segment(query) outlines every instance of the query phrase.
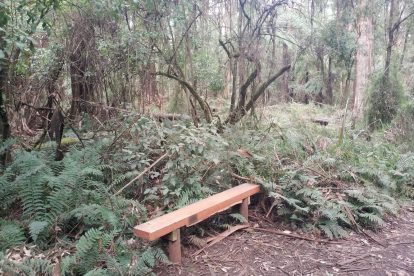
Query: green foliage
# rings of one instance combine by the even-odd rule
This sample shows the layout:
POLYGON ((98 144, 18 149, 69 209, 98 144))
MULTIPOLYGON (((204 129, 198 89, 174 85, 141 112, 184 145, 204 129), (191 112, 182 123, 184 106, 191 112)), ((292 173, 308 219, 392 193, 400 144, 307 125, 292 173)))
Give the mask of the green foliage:
MULTIPOLYGON (((274 201, 274 210, 278 217, 284 218, 291 223, 310 229, 318 228, 331 239, 346 236, 348 231, 357 225, 367 227, 378 227, 382 225, 387 215, 395 215, 398 207, 394 197, 400 195, 408 195, 407 190, 410 186, 412 174, 404 174, 406 171, 400 161, 400 154, 398 148, 374 137, 370 142, 359 138, 353 140, 346 138, 344 143, 340 146, 332 145, 323 149, 319 148, 318 142, 319 136, 326 128, 313 125, 303 125, 303 121, 288 120, 284 121, 283 117, 278 117, 278 125, 271 125, 265 129, 250 130, 248 123, 245 129, 232 129, 225 133, 230 144, 247 150, 254 156, 250 158, 241 158, 237 156, 231 159, 234 170, 240 175, 248 177, 254 176, 262 184, 265 191, 274 201)), ((335 132, 327 135, 333 137, 335 132)))
POLYGON ((150 247, 149 247, 138 256, 138 260, 132 269, 132 274, 135 275, 144 275, 149 273, 155 265, 157 261, 164 262, 162 263, 167 263, 169 262, 168 258, 164 253, 163 251, 158 248, 150 247))
POLYGON ((0 251, 2 251, 6 249, 14 246, 19 245, 26 240, 25 234, 24 231, 20 225, 16 222, 10 221, 0 220, 0 251))
MULTIPOLYGON (((255 179, 263 186, 263 190, 273 204, 274 215, 295 225, 310 229, 318 229, 329 238, 345 237, 350 230, 359 227, 378 227, 384 224, 387 216, 396 214, 398 208, 394 197, 402 194, 410 197, 414 177, 412 153, 401 154, 395 146, 384 143, 375 136, 370 142, 347 134, 341 146, 331 144, 321 148, 318 141, 322 137, 336 137, 337 130, 311 124, 304 126, 299 107, 293 106, 285 112, 293 113, 293 117, 278 116, 278 124, 274 123, 252 126, 249 120, 242 125, 226 128, 221 135, 210 125, 195 127, 185 121, 161 122, 143 117, 126 122, 130 133, 115 144, 107 138, 88 144, 82 149, 72 146, 61 161, 54 161, 53 149, 44 148, 30 153, 20 150, 13 150, 13 162, 0 174, 1 210, 21 208, 20 216, 12 220, 3 211, 0 234, 0 246, 2 251, 25 242, 37 245, 39 249, 46 251, 56 245, 55 240, 61 241, 60 246, 77 249, 62 258, 62 271, 67 274, 81 275, 141 275, 150 273, 157 262, 166 262, 167 258, 159 248, 135 244, 131 229, 138 223, 191 203, 212 194, 238 184, 231 174, 255 179), (135 181, 118 196, 113 195, 165 153, 169 155, 141 178, 135 181)), ((53 265, 51 261, 24 261, 17 266, 10 263, 4 256, 0 260, 13 272, 49 270, 53 265)), ((211 224, 221 228, 228 228, 232 222, 243 223, 245 219, 238 214, 231 214, 226 220, 214 219, 211 224)), ((189 242, 201 246, 203 241, 192 235, 189 242)), ((308 106, 307 113, 312 113, 312 106, 308 106)))
POLYGON ((58 0, 36 1, 31 1, 19 0, 17 1, 3 1, 0 5, 0 39, 1 43, 0 56, 0 60, 3 61, 10 58, 13 52, 17 49, 23 52, 36 49, 34 48, 35 41, 31 35, 34 33, 40 24, 45 31, 50 31, 50 25, 46 17, 47 13, 52 10, 58 8, 60 1, 58 0))
MULTIPOLYGON (((58 237, 70 245, 74 241, 68 238, 67 234, 74 231, 79 232, 80 238, 76 243, 76 253, 65 257, 62 261, 62 270, 70 274, 100 273, 100 270, 93 271, 104 263, 108 275, 127 273, 128 269, 128 261, 137 250, 124 246, 124 240, 132 236, 131 230, 138 219, 142 219, 145 215, 144 209, 138 201, 114 196, 108 192, 108 187, 105 180, 105 171, 113 167, 101 164, 101 152, 106 150, 104 143, 96 143, 84 149, 71 148, 62 161, 54 161, 53 149, 46 149, 30 152, 18 150, 14 152, 12 164, 5 169, 0 177, 0 184, 1 196, 5 198, 1 203, 1 210, 8 210, 14 206, 21 206, 23 213, 16 221, 1 220, 0 227, 0 249, 5 250, 26 241, 33 243, 45 250, 54 245, 51 241, 58 237)), ((27 259, 17 265, 10 262, 3 256, 2 262, 7 263, 11 271, 20 271, 35 274, 50 270, 53 265, 50 261, 44 260, 27 259)), ((161 253, 157 252, 157 260, 162 258, 161 253)), ((1 216, 7 216, 6 212, 1 216)))
POLYGON ((376 129, 380 128, 385 125, 390 123, 397 113, 400 107, 403 94, 403 88, 399 79, 396 73, 392 72, 387 77, 385 74, 381 74, 375 78, 372 85, 370 89, 369 105, 367 111, 367 118, 368 124, 371 129, 376 129))
POLYGON ((412 99, 407 99, 407 102, 403 105, 395 119, 393 123, 394 123, 391 129, 391 133, 395 133, 396 139, 397 137, 397 142, 405 144, 409 150, 414 150, 414 123, 413 125, 414 119, 414 98, 412 99))
POLYGON ((344 63, 345 68, 350 68, 353 63, 353 54, 355 50, 356 45, 355 44, 356 39, 354 33, 350 32, 346 29, 339 25, 339 29, 337 20, 331 20, 321 31, 321 41, 327 46, 331 56, 339 61, 344 63))
MULTIPOLYGON (((143 118, 137 122, 132 131, 133 136, 136 143, 125 143, 120 151, 120 158, 123 163, 122 168, 127 169, 120 171, 116 174, 111 186, 118 190, 151 163, 150 156, 153 161, 164 153, 170 154, 161 167, 153 170, 143 180, 138 180, 133 189, 144 186, 143 190, 146 202, 174 208, 178 208, 205 197, 213 192, 221 190, 226 186, 217 174, 220 162, 227 158, 225 151, 228 145, 223 138, 218 135, 216 130, 212 126, 194 127, 185 123, 172 125, 168 123, 165 125, 143 118), (161 181, 162 185, 153 185, 161 181), (135 173, 125 174, 131 170, 135 173)), ((134 191, 128 189, 126 193, 134 191)))
POLYGON ((53 265, 48 260, 38 259, 26 259, 20 263, 7 260, 2 252, 0 252, 0 266, 3 272, 8 273, 12 275, 52 275, 53 265))

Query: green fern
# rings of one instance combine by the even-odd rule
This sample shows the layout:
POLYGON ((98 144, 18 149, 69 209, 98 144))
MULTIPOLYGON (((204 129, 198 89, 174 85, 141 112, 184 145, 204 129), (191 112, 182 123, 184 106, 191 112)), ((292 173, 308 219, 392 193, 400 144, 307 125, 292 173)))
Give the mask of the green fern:
POLYGON ((30 234, 33 240, 36 242, 40 234, 46 230, 49 224, 49 223, 45 221, 33 221, 29 224, 29 228, 30 234))
POLYGON ((149 247, 144 251, 142 252, 138 258, 137 262, 133 268, 132 271, 133 275, 145 275, 151 272, 155 265, 157 261, 164 263, 169 263, 168 257, 165 254, 160 248, 153 247, 149 247))
POLYGON ((11 247, 19 245, 26 240, 25 236, 24 231, 20 225, 15 222, 0 220, 0 251, 2 251, 11 247))

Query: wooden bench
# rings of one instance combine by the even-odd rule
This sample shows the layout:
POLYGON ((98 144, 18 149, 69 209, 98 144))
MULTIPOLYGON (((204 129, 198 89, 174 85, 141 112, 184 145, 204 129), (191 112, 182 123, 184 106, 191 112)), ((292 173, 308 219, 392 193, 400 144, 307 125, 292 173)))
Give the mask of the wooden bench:
POLYGON ((198 223, 219 212, 227 209, 235 205, 240 204, 240 213, 248 220, 248 205, 250 202, 250 196, 260 192, 260 186, 254 184, 246 183, 227 190, 204 199, 192 204, 134 227, 134 234, 141 238, 152 241, 164 236, 168 238, 169 242, 168 251, 171 262, 176 263, 181 263, 181 253, 180 228, 184 226, 188 227, 198 223))

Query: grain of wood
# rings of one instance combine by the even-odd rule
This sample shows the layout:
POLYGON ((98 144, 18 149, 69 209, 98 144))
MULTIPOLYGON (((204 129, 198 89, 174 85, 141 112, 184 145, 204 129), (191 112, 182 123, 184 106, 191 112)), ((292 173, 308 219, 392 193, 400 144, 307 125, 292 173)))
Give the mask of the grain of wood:
POLYGON ((134 234, 139 237, 149 240, 154 240, 163 236, 173 231, 174 230, 184 226, 190 226, 202 221, 211 216, 230 207, 241 203, 243 199, 260 192, 260 186, 254 184, 246 183, 217 194, 216 194, 205 199, 189 205, 178 210, 159 217, 142 224, 134 227, 134 234))

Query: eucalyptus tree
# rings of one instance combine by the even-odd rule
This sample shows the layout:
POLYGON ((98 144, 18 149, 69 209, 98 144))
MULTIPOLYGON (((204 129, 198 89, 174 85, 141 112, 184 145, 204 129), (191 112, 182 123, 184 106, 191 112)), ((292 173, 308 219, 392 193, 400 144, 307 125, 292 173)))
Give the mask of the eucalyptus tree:
POLYGON ((397 71, 398 67, 397 60, 394 53, 397 43, 401 45, 401 29, 404 23, 408 21, 414 14, 414 5, 411 1, 397 0, 390 0, 383 3, 385 14, 385 22, 384 26, 385 32, 385 43, 386 47, 381 47, 381 53, 385 52, 384 65, 377 77, 374 80, 371 90, 370 100, 367 112, 367 117, 370 129, 381 127, 391 122, 399 110, 404 94, 404 87, 402 83, 402 75, 397 71))

